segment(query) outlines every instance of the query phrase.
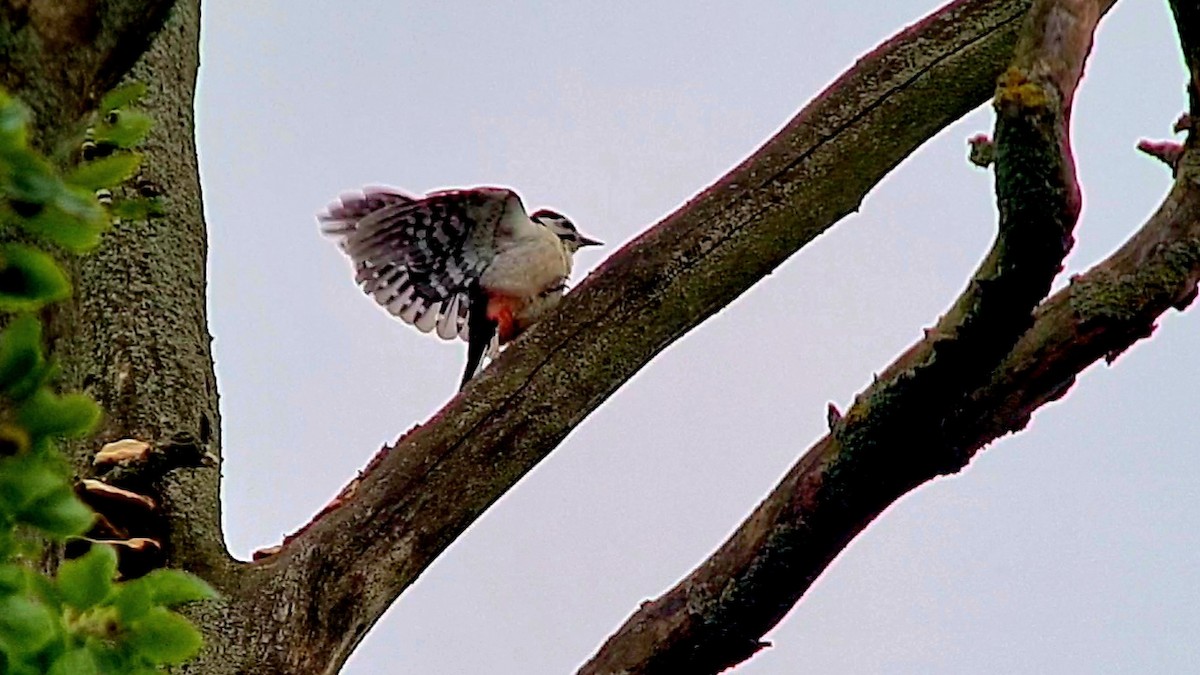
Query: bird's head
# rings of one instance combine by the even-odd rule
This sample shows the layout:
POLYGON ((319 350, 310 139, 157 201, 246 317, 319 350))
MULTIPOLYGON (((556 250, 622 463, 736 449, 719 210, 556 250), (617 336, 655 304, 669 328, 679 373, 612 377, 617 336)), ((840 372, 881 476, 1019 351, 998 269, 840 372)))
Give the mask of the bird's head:
POLYGON ((547 228, 558 236, 568 250, 572 253, 585 246, 591 246, 602 245, 602 242, 589 238, 581 234, 570 220, 561 214, 548 209, 541 209, 531 214, 531 219, 547 228))

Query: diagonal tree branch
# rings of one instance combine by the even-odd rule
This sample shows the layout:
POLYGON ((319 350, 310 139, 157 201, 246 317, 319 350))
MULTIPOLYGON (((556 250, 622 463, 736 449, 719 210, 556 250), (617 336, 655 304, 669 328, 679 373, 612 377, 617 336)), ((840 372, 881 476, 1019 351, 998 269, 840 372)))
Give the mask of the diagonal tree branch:
POLYGON ((542 459, 596 406, 663 348, 736 297, 859 204, 868 190, 927 138, 983 101, 994 89, 995 77, 1010 62, 1019 24, 1029 6, 1024 2, 962 1, 953 3, 879 47, 832 85, 765 146, 698 197, 613 256, 568 299, 565 308, 539 325, 427 424, 404 436, 357 485, 353 497, 293 538, 280 552, 255 565, 256 584, 246 602, 259 603, 273 624, 262 629, 294 631, 307 639, 290 651, 270 655, 282 670, 318 671, 338 666, 383 611, 477 516, 542 459))

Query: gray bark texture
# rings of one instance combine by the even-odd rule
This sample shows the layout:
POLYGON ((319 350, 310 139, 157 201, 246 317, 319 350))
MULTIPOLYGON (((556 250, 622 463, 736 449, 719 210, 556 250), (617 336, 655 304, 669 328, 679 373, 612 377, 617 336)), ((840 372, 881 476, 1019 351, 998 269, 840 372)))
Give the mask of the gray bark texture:
MULTIPOLYGON (((65 386, 92 394, 108 412, 97 440, 72 450, 83 476, 99 443, 126 437, 148 440, 168 459, 138 481, 163 504, 158 527, 168 563, 210 580, 224 597, 191 610, 207 636, 204 653, 179 673, 335 673, 386 609, 477 517, 551 452, 572 429, 656 354, 727 304, 859 205, 867 192, 929 137, 993 96, 997 111, 996 166, 1000 221, 996 245, 966 290, 925 339, 902 354, 807 453, 730 539, 668 594, 642 606, 581 670, 586 673, 717 672, 747 659, 840 550, 888 504, 925 481, 960 469, 988 441, 1022 428, 1034 410, 1064 394, 1081 370, 1148 335, 1159 314, 1190 303, 1200 276, 1200 157, 1192 133, 1174 161, 1177 182, 1160 209, 1119 251, 1050 298, 1045 297, 1070 245, 1079 199, 1067 132, 1071 103, 1097 23, 1115 0, 957 0, 867 54, 740 166, 612 256, 564 301, 567 307, 536 326, 432 419, 382 450, 339 500, 273 553, 251 563, 232 560, 222 537, 218 467, 193 460, 201 452, 221 456, 216 390, 205 311, 205 239, 191 110, 198 62, 199 0, 28 0, 0 6, 0 82, 33 106, 44 148, 71 138, 80 118, 105 90, 127 76, 150 86, 145 105, 157 121, 135 189, 160 193, 169 209, 165 217, 117 225, 97 252, 78 262, 75 298, 53 318, 51 336, 65 366, 65 386)), ((1190 70, 1193 120, 1199 99, 1195 8, 1174 5, 1190 70)))

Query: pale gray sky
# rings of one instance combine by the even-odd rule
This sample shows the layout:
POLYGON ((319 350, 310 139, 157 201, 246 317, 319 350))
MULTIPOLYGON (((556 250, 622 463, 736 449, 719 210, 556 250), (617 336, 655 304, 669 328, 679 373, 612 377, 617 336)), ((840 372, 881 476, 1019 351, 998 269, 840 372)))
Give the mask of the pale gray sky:
MULTIPOLYGON (((530 207, 554 206, 610 247, 582 253, 580 275, 741 160, 861 54, 935 7, 935 2, 310 2, 206 0, 198 129, 211 249, 210 305, 224 420, 226 529, 233 551, 243 557, 307 522, 383 444, 432 414, 454 393, 465 349, 420 334, 387 316, 354 287, 347 262, 317 231, 314 214, 341 191, 382 182, 416 191, 484 183, 514 186, 530 207)), ((645 599, 659 595, 715 548, 823 431, 826 401, 842 406, 949 304, 990 242, 994 226, 990 175, 967 165, 965 138, 992 125, 983 109, 945 131, 880 185, 854 215, 652 362, 579 427, 557 451, 446 552, 373 630, 345 673, 539 674, 572 672, 645 599)), ((1199 312, 1168 316, 1153 340, 1086 374, 1067 398, 1038 413, 1026 433, 994 444, 958 476, 927 485, 894 506, 855 541, 768 639, 775 643, 737 673, 1080 673, 1200 671, 1200 416, 1196 412, 1199 312)), ((1164 0, 1123 0, 1104 25, 1076 108, 1075 135, 1086 206, 1068 271, 1082 270, 1121 242, 1159 201, 1170 181, 1166 170, 1133 150, 1138 137, 1162 137, 1184 106, 1182 65, 1164 0)))

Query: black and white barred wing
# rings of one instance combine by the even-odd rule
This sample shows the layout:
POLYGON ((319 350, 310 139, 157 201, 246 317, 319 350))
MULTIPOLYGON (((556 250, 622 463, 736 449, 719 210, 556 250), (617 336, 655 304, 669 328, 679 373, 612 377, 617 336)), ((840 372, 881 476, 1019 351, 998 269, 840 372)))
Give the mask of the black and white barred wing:
POLYGON ((322 233, 328 236, 337 237, 343 246, 346 238, 353 233, 360 220, 373 213, 388 207, 419 202, 421 198, 408 195, 396 189, 382 186, 369 186, 358 192, 345 193, 336 201, 330 204, 318 217, 322 233))
POLYGON ((425 333, 435 330, 441 339, 467 338, 468 290, 492 260, 494 231, 513 195, 505 190, 459 190, 438 192, 419 199, 389 188, 368 188, 361 194, 345 195, 320 216, 323 233, 339 238, 341 246, 355 264, 356 280, 365 292, 394 315, 425 333))

